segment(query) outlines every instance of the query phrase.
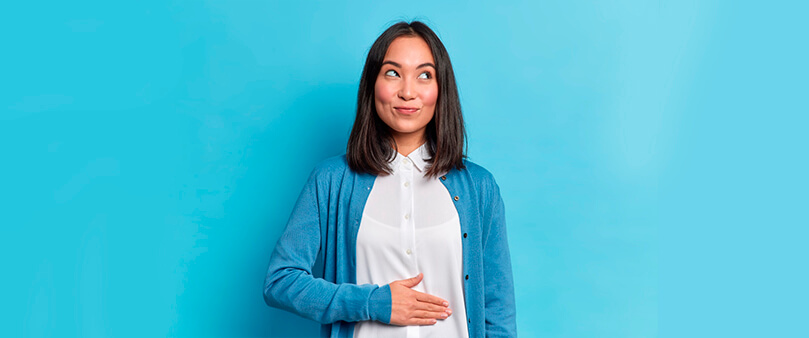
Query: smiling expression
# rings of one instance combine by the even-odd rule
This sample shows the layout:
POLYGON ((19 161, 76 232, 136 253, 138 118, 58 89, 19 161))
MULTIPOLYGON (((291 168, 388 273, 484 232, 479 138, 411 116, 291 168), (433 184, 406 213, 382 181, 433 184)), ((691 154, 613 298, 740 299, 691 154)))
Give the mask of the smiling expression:
POLYGON ((398 143, 404 138, 423 141, 426 127, 433 117, 438 96, 438 85, 436 80, 435 62, 428 44, 420 37, 405 36, 396 38, 388 48, 375 84, 375 107, 378 115, 390 129, 394 138, 398 143))

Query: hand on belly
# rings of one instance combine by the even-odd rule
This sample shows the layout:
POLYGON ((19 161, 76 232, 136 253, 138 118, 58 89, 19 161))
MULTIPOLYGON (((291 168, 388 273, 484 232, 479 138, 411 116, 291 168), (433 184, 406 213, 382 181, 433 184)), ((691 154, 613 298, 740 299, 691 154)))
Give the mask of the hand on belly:
POLYGON ((392 303, 391 318, 390 323, 394 325, 433 325, 440 319, 445 319, 449 317, 452 312, 447 301, 435 296, 413 290, 411 289, 419 284, 423 278, 421 272, 418 276, 411 278, 392 282, 389 284, 391 292, 392 303))

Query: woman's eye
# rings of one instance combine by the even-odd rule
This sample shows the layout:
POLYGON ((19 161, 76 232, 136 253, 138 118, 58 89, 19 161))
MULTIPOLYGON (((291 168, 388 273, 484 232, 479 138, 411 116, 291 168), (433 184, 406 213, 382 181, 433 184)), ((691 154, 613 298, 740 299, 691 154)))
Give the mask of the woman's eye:
POLYGON ((423 72, 425 73, 421 73, 418 78, 421 79, 429 79, 431 78, 431 74, 428 72, 423 72))
POLYGON ((385 75, 388 76, 398 76, 398 73, 396 71, 392 70, 389 70, 385 72, 385 75))

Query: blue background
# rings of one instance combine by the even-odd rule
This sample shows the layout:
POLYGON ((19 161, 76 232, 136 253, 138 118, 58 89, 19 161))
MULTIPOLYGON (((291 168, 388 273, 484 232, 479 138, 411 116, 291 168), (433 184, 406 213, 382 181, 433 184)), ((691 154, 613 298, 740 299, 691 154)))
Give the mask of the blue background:
POLYGON ((7 337, 185 337, 316 336, 317 324, 264 305, 261 289, 270 252, 312 167, 324 158, 343 153, 354 114, 357 87, 365 56, 375 38, 395 20, 423 19, 441 36, 453 60, 468 129, 470 159, 489 169, 496 176, 505 201, 515 276, 519 334, 525 337, 807 337, 808 180, 807 147, 807 6, 801 2, 627 1, 531 1, 496 4, 482 1, 328 2, 28 2, 0 9, 0 84, 0 255, 3 269, 0 335, 7 337))

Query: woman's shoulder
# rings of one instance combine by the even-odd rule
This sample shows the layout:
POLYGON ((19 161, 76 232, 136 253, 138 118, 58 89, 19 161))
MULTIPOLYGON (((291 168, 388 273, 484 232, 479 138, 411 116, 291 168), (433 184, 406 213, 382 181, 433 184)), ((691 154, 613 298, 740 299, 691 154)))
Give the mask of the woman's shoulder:
POLYGON ((467 171, 471 178, 475 181, 479 182, 492 183, 496 183, 494 176, 489 170, 482 166, 468 159, 464 159, 463 162, 465 167, 463 170, 467 171))
POLYGON ((311 175, 316 178, 321 179, 327 179, 342 176, 349 168, 346 156, 347 155, 344 154, 340 155, 332 156, 322 160, 315 165, 312 171, 311 175))
POLYGON ((480 198, 480 201, 484 210, 489 210, 498 204, 491 202, 495 201, 501 201, 502 199, 499 186, 493 174, 483 166, 468 160, 464 159, 465 168, 461 171, 467 173, 467 177, 466 184, 474 189, 480 198))
MULTIPOLYGON (((329 157, 319 162, 312 171, 312 175, 320 179, 341 177, 348 173, 355 173, 349 166, 347 159, 346 154, 342 154, 329 157)), ((468 159, 463 159, 464 169, 454 169, 466 174, 476 183, 482 183, 486 185, 496 185, 496 181, 493 174, 487 169, 481 165, 474 162, 468 159)))
POLYGON ((333 172, 335 171, 340 172, 348 169, 348 164, 346 154, 332 156, 322 160, 315 166, 315 170, 319 171, 328 172, 333 172))

